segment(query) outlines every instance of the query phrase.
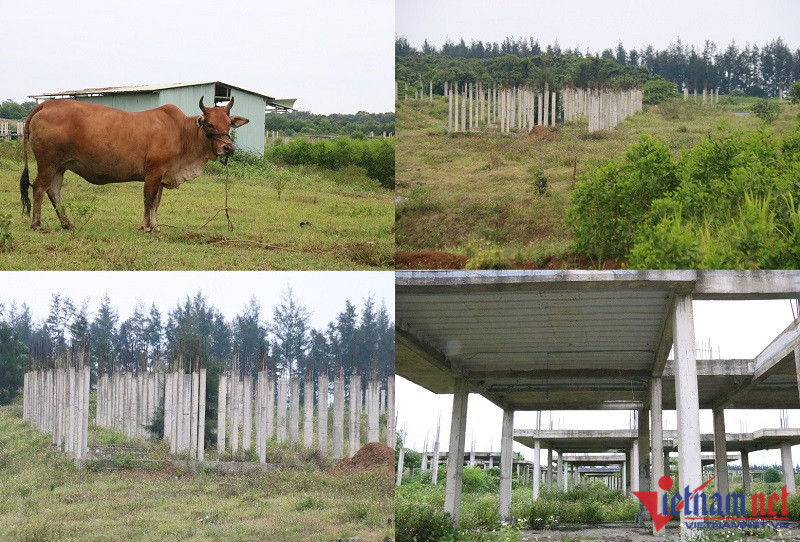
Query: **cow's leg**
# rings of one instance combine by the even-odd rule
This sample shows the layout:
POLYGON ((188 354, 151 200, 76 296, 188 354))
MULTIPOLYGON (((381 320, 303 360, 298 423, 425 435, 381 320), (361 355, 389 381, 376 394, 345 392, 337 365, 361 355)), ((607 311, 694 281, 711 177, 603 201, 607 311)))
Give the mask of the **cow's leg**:
POLYGON ((63 229, 72 229, 73 225, 68 218, 65 210, 62 205, 60 192, 62 187, 64 171, 58 171, 54 176, 50 186, 46 191, 59 219, 63 229))
POLYGON ((158 231, 156 215, 157 207, 160 200, 161 188, 161 174, 157 175, 154 174, 147 177, 144 184, 144 212, 142 228, 145 232, 158 231))
POLYGON ((35 230, 41 229, 41 207, 44 195, 48 190, 57 172, 55 169, 41 166, 37 173, 36 179, 32 185, 33 189, 33 211, 31 228, 35 230))

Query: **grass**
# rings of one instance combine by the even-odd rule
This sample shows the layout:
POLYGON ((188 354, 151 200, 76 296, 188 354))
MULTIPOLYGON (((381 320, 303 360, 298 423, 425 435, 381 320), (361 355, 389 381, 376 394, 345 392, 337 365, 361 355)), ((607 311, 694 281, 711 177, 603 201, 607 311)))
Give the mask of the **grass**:
MULTIPOLYGON (((393 477, 382 471, 362 472, 338 477, 320 470, 294 469, 245 476, 221 476, 208 471, 192 475, 171 468, 122 470, 76 470, 71 461, 51 450, 49 435, 39 433, 21 420, 21 406, 0 407, 0 540, 41 542, 69 540, 94 541, 226 540, 327 541, 356 536, 363 540, 380 540, 386 536, 393 537, 393 477)), ((92 440, 102 441, 109 437, 90 429, 92 440)))
MULTIPOLYGON (((351 167, 336 171, 300 166, 279 166, 266 162, 232 166, 229 187, 229 207, 234 230, 229 232, 223 211, 202 227, 225 203, 225 170, 220 164, 209 163, 204 174, 176 190, 165 190, 158 213, 161 233, 146 234, 140 230, 143 211, 141 182, 96 186, 67 171, 61 196, 75 230, 61 231, 55 212, 46 198, 42 206, 42 232, 31 231, 29 217, 22 215, 18 186, 22 167, 20 143, 0 142, 0 210, 11 217, 10 231, 13 242, 11 250, 0 260, 0 269, 120 270, 227 269, 270 270, 315 269, 324 270, 392 268, 394 247, 393 192, 381 188, 359 168, 351 167)), ((35 179, 35 161, 31 160, 31 179, 35 179)))
MULTIPOLYGON (((550 260, 556 260, 556 266, 571 266, 573 236, 563 221, 573 185, 573 171, 579 183, 581 175, 623 153, 644 134, 649 134, 666 143, 676 156, 724 125, 736 130, 756 130, 762 125, 755 115, 737 116, 736 112, 748 112, 756 99, 720 97, 720 105, 695 104, 690 95, 689 102, 678 101, 654 106, 627 119, 612 131, 587 133, 585 120, 558 126, 548 137, 528 137, 526 133, 502 135, 495 131, 448 135, 446 131, 447 104, 441 97, 432 104, 427 101, 399 100, 396 105, 398 128, 397 155, 397 179, 398 195, 408 199, 397 205, 397 250, 410 251, 446 251, 473 258, 476 254, 498 248, 507 260, 515 260, 517 265, 536 267, 546 266, 550 260), (547 194, 539 195, 532 172, 541 166, 548 181, 547 194)), ((784 105, 781 116, 772 126, 779 133, 785 133, 796 120, 799 107, 784 105)), ((603 262, 592 262, 592 266, 600 266, 603 262)))

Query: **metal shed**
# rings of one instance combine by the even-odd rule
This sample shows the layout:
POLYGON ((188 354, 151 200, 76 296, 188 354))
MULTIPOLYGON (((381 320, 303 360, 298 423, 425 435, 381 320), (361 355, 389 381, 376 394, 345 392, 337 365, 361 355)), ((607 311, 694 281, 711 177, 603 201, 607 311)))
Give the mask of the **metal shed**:
POLYGON ((93 88, 46 93, 28 96, 37 100, 67 98, 109 106, 133 112, 143 111, 167 104, 177 105, 186 115, 193 116, 200 114, 198 104, 201 97, 205 97, 205 104, 209 106, 227 103, 233 96, 235 99, 234 114, 248 118, 250 122, 246 125, 235 130, 235 140, 239 148, 254 152, 263 153, 265 140, 264 117, 266 111, 284 111, 292 109, 296 99, 278 99, 219 81, 209 81, 194 83, 177 83, 162 85, 151 85, 93 88))

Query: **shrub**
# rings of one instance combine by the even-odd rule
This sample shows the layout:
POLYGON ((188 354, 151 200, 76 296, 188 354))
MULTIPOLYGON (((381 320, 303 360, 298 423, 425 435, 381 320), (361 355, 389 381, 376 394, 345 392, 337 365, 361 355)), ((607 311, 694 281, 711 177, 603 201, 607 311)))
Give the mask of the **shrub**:
POLYGON ((781 472, 774 468, 771 467, 765 470, 764 477, 764 482, 769 483, 773 483, 782 481, 782 476, 781 472))
POLYGON ((800 80, 793 82, 790 87, 788 93, 789 100, 791 104, 800 104, 800 80))
POLYGON ((652 105, 660 103, 678 97, 676 84, 665 80, 662 76, 656 76, 644 83, 643 90, 643 104, 652 105))
POLYGON ((751 107, 752 112, 767 124, 770 124, 776 120, 780 112, 781 108, 780 104, 776 101, 762 98, 751 107))
POLYGON ((511 263, 505 258, 501 249, 497 248, 493 248, 480 251, 472 258, 467 261, 464 269, 475 270, 495 270, 508 269, 511 263))
POLYGON ((395 515, 396 522, 395 527, 396 542, 433 542, 449 536, 454 536, 455 532, 450 515, 440 509, 427 506, 417 506, 409 505, 396 506, 395 515))

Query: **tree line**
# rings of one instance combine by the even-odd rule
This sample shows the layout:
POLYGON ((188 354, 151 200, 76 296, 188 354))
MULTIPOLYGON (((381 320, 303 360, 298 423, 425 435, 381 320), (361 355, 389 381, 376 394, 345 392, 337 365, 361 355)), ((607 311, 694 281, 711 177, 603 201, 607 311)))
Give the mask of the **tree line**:
MULTIPOLYGON (((627 49, 620 41, 615 48, 594 52, 588 49, 582 53, 579 47, 562 49, 558 43, 542 46, 534 37, 522 38, 507 37, 501 43, 472 40, 467 44, 462 37, 458 43, 448 39, 439 49, 425 40, 420 49, 413 48, 405 36, 396 36, 395 49, 398 69, 411 69, 400 80, 416 80, 406 78, 425 66, 431 68, 425 77, 430 79, 435 73, 440 78, 457 66, 471 66, 472 76, 487 76, 494 82, 522 82, 520 68, 525 66, 524 60, 534 67, 548 66, 583 65, 582 60, 608 61, 614 63, 619 70, 644 68, 646 74, 656 75, 692 91, 704 88, 719 88, 722 94, 742 94, 764 97, 774 97, 787 90, 793 81, 800 79, 800 47, 794 51, 779 37, 761 46, 747 43, 743 48, 733 41, 723 48, 707 39, 701 48, 683 43, 678 39, 663 50, 658 50, 651 45, 638 49, 627 49), (506 79, 497 77, 499 71, 506 79)), ((559 70, 555 82, 568 83, 576 76, 568 70, 559 70)), ((610 71, 609 64, 603 70, 610 71)), ((532 73, 539 76, 548 74, 532 73)))
POLYGON ((345 135, 358 137, 369 135, 372 131, 376 136, 385 132, 395 133, 395 112, 379 113, 369 113, 361 111, 355 114, 342 114, 320 115, 305 111, 295 111, 282 114, 275 114, 267 115, 265 125, 266 130, 276 130, 290 136, 295 133, 337 135, 345 135))
POLYGON ((347 375, 354 370, 360 373, 364 382, 373 374, 383 380, 394 372, 394 325, 383 302, 379 306, 371 295, 365 298, 359 308, 348 300, 339 314, 323 328, 315 329, 310 324, 310 314, 288 287, 278 304, 267 312, 254 296, 233 319, 228 319, 200 292, 179 301, 164 316, 153 303, 149 308, 139 301, 130 317, 120 321, 119 312, 107 295, 103 297, 97 310, 90 315, 87 300, 78 303, 67 296, 53 293, 47 317, 37 319, 25 303, 0 304, 0 404, 9 402, 21 388, 29 351, 42 345, 53 355, 73 344, 84 344, 88 347, 93 382, 99 373, 121 370, 129 372, 168 366, 176 360, 202 358, 213 375, 230 368, 235 355, 241 372, 254 374, 263 367, 277 374, 296 376, 328 374, 331 380, 340 369, 347 375))

